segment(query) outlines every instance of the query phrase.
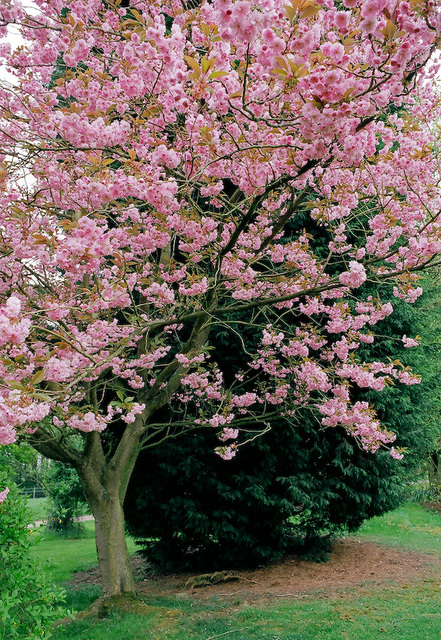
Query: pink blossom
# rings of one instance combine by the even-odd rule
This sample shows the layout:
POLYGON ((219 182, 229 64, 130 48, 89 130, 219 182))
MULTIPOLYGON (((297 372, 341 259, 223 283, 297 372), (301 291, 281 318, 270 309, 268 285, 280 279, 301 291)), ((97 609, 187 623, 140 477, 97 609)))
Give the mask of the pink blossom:
POLYGON ((349 270, 339 275, 339 279, 342 284, 352 287, 356 288, 360 286, 365 282, 367 277, 365 267, 360 263, 356 261, 350 261, 349 266, 349 270))
POLYGON ((21 302, 19 298, 15 296, 11 296, 6 302, 4 309, 4 315, 10 319, 16 319, 19 317, 21 309, 21 302))
POLYGON ((0 345, 5 345, 9 343, 19 344, 24 343, 29 334, 31 326, 31 320, 26 318, 24 319, 20 318, 21 302, 16 296, 11 296, 6 302, 5 306, 0 309, 0 345))
POLYGON ((142 414, 144 410, 146 405, 144 403, 140 404, 136 402, 132 402, 130 406, 129 412, 125 415, 121 415, 121 419, 128 424, 135 422, 136 416, 142 414))
POLYGON ((190 358, 189 358, 184 354, 180 353, 175 355, 176 361, 177 359, 179 363, 187 366, 191 366, 192 364, 201 363, 205 360, 205 354, 199 354, 190 358))
POLYGON ((238 429, 226 428, 224 428, 221 434, 221 435, 218 436, 220 441, 224 442, 229 439, 235 439, 238 437, 239 431, 238 429))
POLYGON ((16 441, 16 431, 12 426, 3 424, 4 425, 0 425, 0 445, 7 446, 5 445, 11 444, 16 441))
POLYGON ((312 362, 305 362, 300 365, 298 372, 298 378, 305 384, 308 391, 317 390, 327 392, 332 386, 325 371, 318 365, 312 362))
MULTIPOLYGON (((14 84, 0 90, 0 379, 0 445, 28 436, 50 414, 54 429, 100 434, 113 418, 122 429, 142 430, 144 415, 156 420, 169 401, 182 419, 196 411, 188 427, 213 426, 225 443, 217 453, 228 460, 236 453, 236 419, 253 420, 265 404, 291 417, 300 406, 314 408, 326 428, 342 427, 370 452, 391 445, 395 436, 383 428, 372 406, 354 400, 353 387, 378 391, 391 384, 418 384, 419 376, 395 362, 364 361, 360 344, 374 341, 374 327, 393 312, 392 304, 366 294, 365 280, 391 283, 395 296, 411 304, 422 294, 418 274, 441 253, 441 232, 436 213, 441 207, 433 133, 441 114, 438 96, 432 87, 437 67, 423 69, 441 35, 438 3, 419 4, 387 0, 321 0, 312 12, 292 11, 280 0, 203 0, 185 12, 177 1, 169 2, 174 22, 170 29, 160 0, 137 0, 133 24, 124 7, 103 8, 101 0, 39 0, 31 18, 18 1, 0 2, 0 35, 6 35, 9 24, 16 23, 25 40, 24 47, 0 46, 0 63, 14 73, 14 84), (242 354, 243 370, 222 375, 211 340, 222 330, 231 331, 242 354), (54 64, 61 55, 70 72, 53 77, 54 64), (23 181, 23 166, 33 180, 23 181)), ((402 336, 405 347, 415 346, 417 340, 402 336)))
POLYGON ((410 338, 409 338, 405 335, 403 335, 402 340, 404 346, 408 348, 413 347, 419 346, 419 342, 417 340, 410 338))
POLYGON ((248 407, 260 401, 260 400, 257 394, 253 392, 248 392, 241 395, 234 395, 232 398, 232 402, 234 406, 242 408, 243 407, 248 407))
POLYGON ((105 418, 90 411, 83 414, 75 414, 66 420, 66 424, 75 429, 77 429, 83 432, 91 432, 96 431, 100 432, 104 430, 107 426, 105 418))
POLYGON ((179 285, 179 293, 185 295, 198 295, 202 294, 206 292, 208 288, 208 282, 206 277, 203 277, 199 282, 195 282, 191 283, 187 286, 181 282, 179 285))
POLYGON ((229 415, 231 416, 226 416, 219 414, 215 414, 208 421, 211 426, 216 427, 220 425, 223 425, 229 422, 234 418, 234 414, 229 415))
POLYGON ((350 20, 351 16, 351 12, 342 11, 340 11, 335 14, 335 23, 337 27, 341 33, 345 33, 348 27, 350 20))
POLYGON ((46 363, 44 368, 45 370, 45 379, 48 381, 58 382, 62 382, 68 379, 71 374, 75 371, 70 360, 65 359, 65 360, 57 358, 53 356, 46 363))
POLYGON ((224 460, 230 460, 235 457, 235 456, 237 452, 237 447, 234 445, 229 445, 225 447, 219 447, 215 450, 217 454, 218 455, 224 460))
POLYGON ((9 492, 9 488, 7 487, 2 491, 0 493, 0 503, 4 502, 9 492))

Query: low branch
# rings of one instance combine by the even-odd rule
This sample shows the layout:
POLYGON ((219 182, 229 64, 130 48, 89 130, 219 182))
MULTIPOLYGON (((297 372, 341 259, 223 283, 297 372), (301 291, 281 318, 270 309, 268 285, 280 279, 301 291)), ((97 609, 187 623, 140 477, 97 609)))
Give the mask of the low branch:
POLYGON ((76 467, 80 464, 81 456, 80 452, 74 449, 73 449, 61 440, 54 439, 52 434, 49 434, 43 427, 39 426, 36 431, 28 436, 27 440, 29 444, 45 457, 50 459, 69 464, 76 467))

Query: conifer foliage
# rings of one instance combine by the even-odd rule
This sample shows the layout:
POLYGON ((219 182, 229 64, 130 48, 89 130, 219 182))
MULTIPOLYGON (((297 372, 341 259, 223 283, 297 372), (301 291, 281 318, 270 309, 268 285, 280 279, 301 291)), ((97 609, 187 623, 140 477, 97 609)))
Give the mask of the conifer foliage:
MULTIPOLYGON (((364 347, 365 357, 371 360, 399 359, 406 364, 414 364, 423 377, 420 386, 393 385, 381 392, 358 390, 358 398, 375 405, 384 423, 396 434, 399 445, 407 450, 404 460, 397 464, 384 451, 374 456, 362 450, 342 428, 323 430, 316 414, 310 411, 299 412, 296 421, 279 420, 263 438, 255 438, 225 465, 213 454, 215 437, 195 432, 141 453, 130 484, 126 501, 126 520, 130 533, 135 536, 149 561, 167 571, 206 571, 243 567, 255 567, 293 551, 319 559, 328 551, 332 535, 358 528, 364 520, 395 508, 406 495, 406 484, 426 464, 427 454, 440 437, 439 420, 441 389, 439 374, 439 341, 440 311, 437 303, 440 292, 435 280, 425 279, 425 293, 414 306, 396 301, 394 313, 377 326, 382 340, 364 347), (407 350, 402 341, 403 334, 420 335, 421 344, 417 349, 407 350)), ((240 369, 238 337, 225 332, 212 331, 213 350, 227 378, 234 379, 234 371, 240 369)), ((265 426, 265 415, 255 426, 256 433, 265 426)))
POLYGON ((256 567, 289 553, 299 553, 319 559, 329 550, 329 536, 345 530, 356 530, 365 519, 394 508, 399 504, 400 488, 395 462, 383 451, 374 457, 360 449, 341 427, 322 432, 311 414, 306 414, 300 424, 294 426, 283 421, 273 425, 271 432, 247 445, 233 460, 225 463, 213 454, 214 440, 198 432, 184 435, 169 444, 160 446, 142 454, 127 495, 126 514, 129 532, 136 537, 149 562, 167 571, 209 571, 256 567))

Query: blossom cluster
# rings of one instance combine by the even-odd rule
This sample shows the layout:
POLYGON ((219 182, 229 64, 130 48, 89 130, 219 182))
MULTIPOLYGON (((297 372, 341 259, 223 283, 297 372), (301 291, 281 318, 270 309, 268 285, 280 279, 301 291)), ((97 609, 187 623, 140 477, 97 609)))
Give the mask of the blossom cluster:
MULTIPOLYGON (((342 426, 372 452, 395 438, 382 428, 371 408, 351 401, 351 387, 380 389, 394 381, 414 385, 419 378, 398 365, 361 361, 358 345, 374 341, 374 327, 393 311, 393 304, 365 295, 365 282, 391 282, 395 296, 413 303, 421 293, 417 276, 441 250, 441 196, 429 122, 440 116, 440 105, 431 84, 440 64, 432 59, 441 28, 441 14, 435 2, 400 0, 311 0, 306 3, 282 0, 204 0, 192 8, 172 0, 131 0, 121 4, 96 0, 36 1, 40 12, 29 16, 18 0, 9 0, 0 5, 0 34, 10 23, 20 26, 26 47, 0 46, 0 62, 14 73, 15 85, 0 84, 0 379, 0 442, 5 445, 52 413, 56 428, 98 434, 117 418, 128 430, 147 423, 166 403, 195 407, 199 416, 191 423, 220 429, 221 442, 237 439, 236 421, 273 407, 292 416, 300 405, 312 404, 326 426, 342 426), (252 354, 243 341, 243 360, 250 364, 232 383, 207 355, 211 328, 222 323, 241 337, 241 323, 249 323, 257 336, 252 354), (33 178, 22 180, 23 166, 33 178)), ((231 458, 237 449, 233 441, 218 449, 223 458, 231 458)), ((417 346, 417 339, 402 336, 405 347, 417 346)))

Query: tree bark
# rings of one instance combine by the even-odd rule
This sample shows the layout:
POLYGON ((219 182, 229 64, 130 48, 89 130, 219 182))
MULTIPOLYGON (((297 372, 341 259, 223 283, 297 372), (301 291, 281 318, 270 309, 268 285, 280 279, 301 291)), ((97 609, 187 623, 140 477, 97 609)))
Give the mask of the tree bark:
MULTIPOLYGON (((135 592, 136 588, 130 561, 125 534, 123 505, 128 482, 135 462, 139 435, 123 440, 118 448, 118 453, 122 459, 120 464, 115 464, 115 454, 110 461, 106 461, 100 438, 98 433, 89 433, 81 463, 77 468, 85 496, 95 520, 95 539, 102 586, 102 595, 106 597, 135 592)), ((131 426, 127 430, 133 434, 135 427, 131 426)))
POLYGON ((441 495, 441 452, 438 450, 430 453, 427 462, 427 467, 429 482, 430 490, 437 495, 441 495))
POLYGON ((113 495, 107 491, 103 490, 101 500, 96 500, 92 497, 87 497, 95 520, 95 537, 98 561, 101 575, 102 593, 103 597, 135 592, 136 588, 130 561, 125 535, 123 507, 117 495, 113 495))
POLYGON ((133 593, 136 589, 125 534, 123 505, 119 493, 118 482, 113 478, 111 483, 98 482, 93 469, 87 468, 79 471, 84 493, 95 520, 95 538, 99 568, 101 577, 102 595, 107 597, 125 593, 133 593))

